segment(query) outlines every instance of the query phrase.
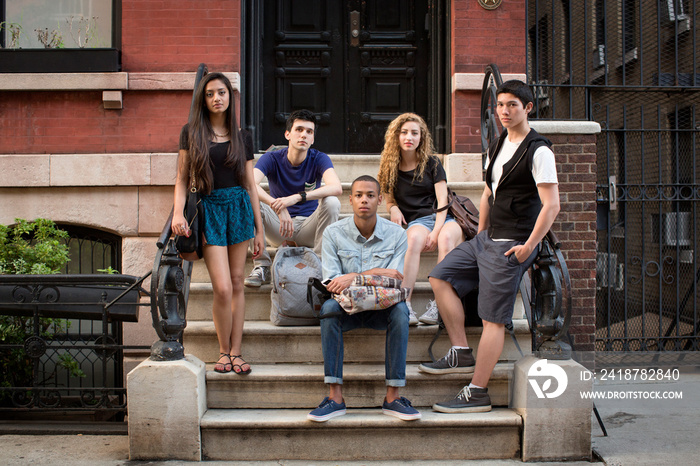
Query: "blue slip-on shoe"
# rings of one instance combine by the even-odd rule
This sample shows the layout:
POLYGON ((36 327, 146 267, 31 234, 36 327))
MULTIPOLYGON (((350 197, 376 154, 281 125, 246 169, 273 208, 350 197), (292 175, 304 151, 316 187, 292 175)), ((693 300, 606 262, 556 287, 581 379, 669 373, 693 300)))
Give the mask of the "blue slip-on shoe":
POLYGON ((404 397, 399 397, 389 404, 385 398, 382 408, 382 412, 387 415, 393 416, 406 421, 417 420, 421 418, 421 413, 413 407, 410 401, 404 397))
POLYGON ((346 406, 344 402, 339 404, 328 397, 326 397, 318 407, 310 412, 307 416, 307 419, 317 422, 324 422, 332 418, 346 414, 346 406))

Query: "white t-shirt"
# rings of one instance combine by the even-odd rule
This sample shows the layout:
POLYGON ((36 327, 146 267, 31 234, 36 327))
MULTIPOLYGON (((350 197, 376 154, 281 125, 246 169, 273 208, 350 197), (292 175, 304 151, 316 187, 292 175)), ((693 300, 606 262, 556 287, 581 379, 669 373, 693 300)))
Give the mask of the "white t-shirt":
MULTIPOLYGON (((537 185, 544 183, 558 183, 555 160, 553 152, 548 146, 544 145, 537 148, 533 157, 532 172, 533 179, 537 185)), ((495 200, 497 187, 503 172, 503 166, 512 158, 520 144, 511 142, 506 138, 501 148, 500 153, 494 164, 492 171, 492 193, 495 200)), ((487 156, 485 166, 487 170, 489 163, 489 157, 487 156)))

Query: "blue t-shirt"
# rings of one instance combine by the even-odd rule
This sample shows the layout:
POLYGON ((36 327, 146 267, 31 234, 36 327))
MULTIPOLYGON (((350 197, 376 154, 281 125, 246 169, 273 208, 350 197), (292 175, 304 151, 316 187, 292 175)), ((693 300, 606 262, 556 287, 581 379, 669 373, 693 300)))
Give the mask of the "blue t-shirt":
MULTIPOLYGON (((270 194, 273 198, 284 197, 304 191, 311 191, 321 186, 322 177, 326 170, 334 167, 328 155, 312 148, 308 150, 305 160, 298 166, 292 166, 287 157, 288 147, 280 150, 264 153, 257 162, 256 167, 268 178, 270 194)), ((303 216, 308 217, 315 211, 318 205, 318 200, 310 200, 304 203, 289 206, 288 211, 291 217, 303 216)))

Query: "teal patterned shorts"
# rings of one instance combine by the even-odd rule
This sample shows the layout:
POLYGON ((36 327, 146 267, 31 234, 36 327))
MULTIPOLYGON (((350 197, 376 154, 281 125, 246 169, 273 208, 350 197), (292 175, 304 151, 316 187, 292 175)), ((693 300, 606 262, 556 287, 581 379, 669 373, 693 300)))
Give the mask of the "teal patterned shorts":
POLYGON ((243 187, 235 187, 213 190, 210 195, 202 195, 202 204, 204 216, 204 235, 206 239, 206 244, 220 246, 226 246, 240 243, 254 237, 254 217, 249 195, 243 187))

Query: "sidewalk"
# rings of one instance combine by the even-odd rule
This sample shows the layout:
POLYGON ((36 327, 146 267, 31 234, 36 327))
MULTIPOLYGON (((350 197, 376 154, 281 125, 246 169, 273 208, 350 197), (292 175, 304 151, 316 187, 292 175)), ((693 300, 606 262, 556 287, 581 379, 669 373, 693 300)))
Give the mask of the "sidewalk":
POLYGON ((698 456, 700 452, 700 437, 698 433, 698 419, 700 419, 700 372, 697 367, 694 371, 680 373, 679 381, 672 382, 622 383, 603 383, 595 385, 602 390, 611 392, 652 391, 664 391, 682 392, 682 399, 664 400, 642 400, 638 399, 596 400, 595 403, 609 435, 605 438, 594 416, 593 418, 592 441, 593 449, 603 460, 605 464, 610 466, 625 465, 675 465, 698 464, 698 456))
MULTIPOLYGON (((682 392, 682 399, 665 400, 615 399, 597 399, 596 405, 609 435, 604 437, 594 416, 592 416, 592 438, 594 453, 607 465, 671 465, 696 464, 700 450, 697 427, 700 416, 700 370, 696 369, 688 372, 682 372, 678 381, 658 383, 623 383, 605 382, 596 384, 596 389, 611 392, 667 391, 682 392)), ((147 464, 172 466, 199 463, 178 461, 158 462, 128 462, 128 437, 123 435, 0 435, 0 457, 4 466, 43 465, 110 466, 147 464)), ((427 461, 377 462, 348 461, 344 462, 318 462, 281 460, 260 462, 206 462, 205 465, 304 466, 312 464, 316 466, 341 465, 346 466, 433 465, 451 466, 464 465, 508 466, 520 464, 551 466, 563 465, 580 466, 591 464, 586 462, 556 463, 523 463, 513 460, 431 462, 427 461)), ((558 441, 554 435, 551 442, 558 441)))

